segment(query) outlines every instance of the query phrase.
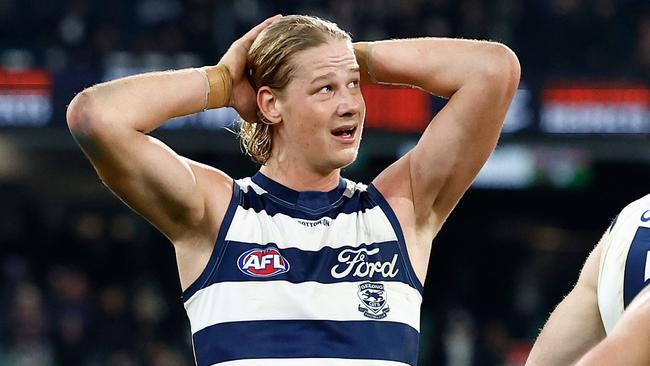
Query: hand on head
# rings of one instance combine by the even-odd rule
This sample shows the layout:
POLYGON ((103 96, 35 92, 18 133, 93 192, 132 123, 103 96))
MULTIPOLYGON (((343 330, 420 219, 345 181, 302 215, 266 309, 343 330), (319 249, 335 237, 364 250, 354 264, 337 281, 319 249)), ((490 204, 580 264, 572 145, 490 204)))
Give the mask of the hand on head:
POLYGON ((256 120, 256 95, 245 74, 248 53, 253 43, 262 30, 277 20, 281 18, 281 15, 276 15, 263 21, 234 42, 220 60, 219 63, 227 66, 231 74, 233 81, 233 86, 231 98, 229 105, 233 107, 239 114, 243 118, 248 121, 256 120))

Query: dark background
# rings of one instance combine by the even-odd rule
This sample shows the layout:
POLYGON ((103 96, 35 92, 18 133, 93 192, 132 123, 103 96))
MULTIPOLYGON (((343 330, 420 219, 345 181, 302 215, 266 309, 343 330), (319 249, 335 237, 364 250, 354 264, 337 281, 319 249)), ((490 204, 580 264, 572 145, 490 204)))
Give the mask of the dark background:
MULTIPOLYGON (((434 241, 422 310, 421 365, 521 365, 551 309, 574 285, 582 263, 614 216, 629 202, 649 193, 650 141, 650 7, 646 1, 581 0, 283 1, 140 0, 132 1, 29 1, 3 0, 0 9, 0 365, 166 366, 192 364, 189 328, 182 305, 172 246, 161 235, 130 211, 103 186, 65 128, 65 108, 75 93, 97 82, 137 72, 214 64, 231 42, 261 20, 276 13, 317 15, 335 21, 359 40, 425 36, 444 36, 495 40, 507 44, 518 54, 522 67, 522 84, 496 152, 434 241)), ((413 116, 432 115, 445 102, 422 95, 416 104, 388 106, 405 114, 369 117, 358 162, 343 171, 347 178, 367 182, 414 143, 428 119, 413 116)), ((155 134, 184 156, 218 167, 237 179, 251 174, 258 168, 241 154, 236 137, 221 128, 236 120, 228 111, 186 120, 155 134)), ((380 96, 367 94, 368 108, 381 108, 380 96)), ((401 92, 390 89, 383 97, 394 98, 401 92)))

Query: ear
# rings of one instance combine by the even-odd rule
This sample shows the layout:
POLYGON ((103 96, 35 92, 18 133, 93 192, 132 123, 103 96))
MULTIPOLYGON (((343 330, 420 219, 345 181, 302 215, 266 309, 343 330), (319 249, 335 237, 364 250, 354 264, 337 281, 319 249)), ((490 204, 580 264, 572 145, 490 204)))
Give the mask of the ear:
POLYGON ((274 94, 271 88, 267 86, 263 86, 258 90, 257 97, 257 104, 262 114, 269 122, 274 123, 278 123, 282 121, 281 108, 281 103, 279 103, 278 97, 274 94))

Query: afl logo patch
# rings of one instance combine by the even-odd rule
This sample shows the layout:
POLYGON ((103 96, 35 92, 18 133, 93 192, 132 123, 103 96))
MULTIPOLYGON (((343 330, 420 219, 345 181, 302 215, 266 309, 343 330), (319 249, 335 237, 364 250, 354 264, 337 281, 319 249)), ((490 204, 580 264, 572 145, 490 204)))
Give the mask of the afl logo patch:
POLYGON ((247 251, 240 255, 237 261, 238 268, 245 274, 254 277, 269 277, 288 272, 290 268, 290 264, 280 253, 278 249, 274 248, 269 248, 267 249, 252 249, 247 251))

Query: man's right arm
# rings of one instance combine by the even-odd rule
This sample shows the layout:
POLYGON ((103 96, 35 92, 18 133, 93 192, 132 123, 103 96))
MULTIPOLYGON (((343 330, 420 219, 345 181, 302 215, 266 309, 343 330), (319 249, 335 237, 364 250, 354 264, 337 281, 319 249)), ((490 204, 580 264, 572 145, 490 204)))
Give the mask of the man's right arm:
MULTIPOLYGON (((105 184, 128 205, 150 221, 177 246, 177 256, 184 257, 178 250, 179 243, 197 243, 199 238, 214 239, 219 227, 232 191, 232 179, 218 170, 181 157, 161 142, 145 134, 172 118, 201 111, 207 107, 214 108, 231 105, 244 119, 254 115, 256 109, 255 94, 245 76, 245 66, 249 49, 260 32, 280 16, 273 16, 259 24, 233 43, 220 61, 233 82, 214 83, 222 87, 213 87, 212 76, 195 69, 150 73, 132 76, 101 84, 83 91, 75 97, 68 108, 67 119, 70 130, 105 184)), ((214 240, 202 240, 210 249, 214 240)))
MULTIPOLYGON (((71 132, 95 168, 102 181, 129 206, 146 218, 173 241, 180 238, 189 228, 198 226, 204 220, 206 211, 205 197, 201 188, 208 176, 200 165, 183 158, 159 141, 145 134, 171 118, 200 111, 205 107, 206 85, 205 77, 194 69, 158 72, 133 76, 97 85, 82 92, 75 97, 68 108, 67 119, 71 132)), ((221 180, 224 187, 229 186, 229 178, 222 174, 212 174, 217 181, 221 180)), ((217 190, 227 195, 228 188, 217 190)))
POLYGON ((574 288, 560 303, 552 313, 536 341, 526 363, 527 366, 548 365, 570 365, 574 363, 588 350, 605 337, 605 331, 602 323, 598 306, 597 294, 598 278, 601 254, 609 235, 608 229, 587 259, 583 267, 579 278, 574 288))

